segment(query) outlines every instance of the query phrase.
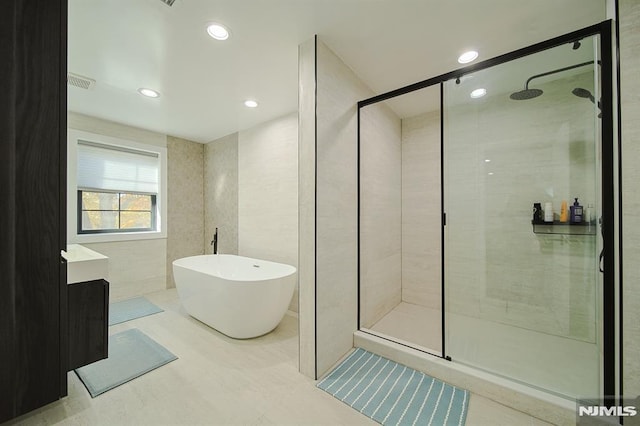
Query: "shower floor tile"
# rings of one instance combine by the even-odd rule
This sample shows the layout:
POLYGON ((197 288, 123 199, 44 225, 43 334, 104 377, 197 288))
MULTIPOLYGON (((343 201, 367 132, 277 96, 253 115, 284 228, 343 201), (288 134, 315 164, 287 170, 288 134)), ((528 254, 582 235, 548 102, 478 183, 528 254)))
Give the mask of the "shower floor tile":
POLYGON ((599 351, 595 342, 587 342, 544 333, 462 315, 451 314, 447 317, 450 334, 446 353, 457 361, 481 368, 485 370, 570 397, 586 397, 599 394, 599 351))
POLYGON ((369 329, 382 337, 391 338, 397 341, 437 355, 441 354, 442 348, 442 344, 441 311, 414 304, 402 302, 393 309, 369 329))
MULTIPOLYGON (((459 362, 569 397, 582 397, 593 394, 598 394, 599 380, 598 370, 599 360, 599 352, 596 344, 543 333, 463 315, 449 314, 447 318, 450 334, 446 353, 459 362)), ((441 355, 441 311, 405 302, 401 302, 370 328, 363 330, 414 348, 437 355, 441 355)))

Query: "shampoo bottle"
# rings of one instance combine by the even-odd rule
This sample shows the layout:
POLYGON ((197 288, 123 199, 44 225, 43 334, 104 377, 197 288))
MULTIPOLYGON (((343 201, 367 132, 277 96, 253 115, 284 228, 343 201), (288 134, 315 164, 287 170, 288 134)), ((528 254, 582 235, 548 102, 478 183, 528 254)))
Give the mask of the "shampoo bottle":
POLYGON ((559 221, 565 223, 566 223, 568 219, 567 202, 566 200, 563 200, 561 204, 560 214, 559 221))
POLYGON ((554 216, 552 204, 551 202, 547 202, 545 203, 544 214, 544 222, 551 223, 553 223, 554 216))
POLYGON ((586 209, 584 217, 584 221, 590 224, 594 221, 594 211, 593 204, 588 204, 586 209))

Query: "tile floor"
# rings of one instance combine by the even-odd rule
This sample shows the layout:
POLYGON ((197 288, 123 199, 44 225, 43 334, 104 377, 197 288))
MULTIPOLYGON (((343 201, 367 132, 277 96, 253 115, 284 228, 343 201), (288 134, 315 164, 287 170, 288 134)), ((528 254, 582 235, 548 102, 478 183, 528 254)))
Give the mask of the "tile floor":
MULTIPOLYGON (((288 314, 274 332, 260 338, 240 341, 228 338, 187 315, 178 300, 176 290, 172 289, 147 295, 149 299, 166 311, 110 327, 111 334, 136 326, 178 356, 179 359, 93 399, 73 372, 69 374, 69 395, 65 398, 7 423, 11 425, 225 425, 365 425, 377 424, 315 387, 315 382, 298 373, 298 348, 297 317, 288 314)), ((467 426, 482 425, 546 425, 547 423, 472 393, 467 420, 467 426)))

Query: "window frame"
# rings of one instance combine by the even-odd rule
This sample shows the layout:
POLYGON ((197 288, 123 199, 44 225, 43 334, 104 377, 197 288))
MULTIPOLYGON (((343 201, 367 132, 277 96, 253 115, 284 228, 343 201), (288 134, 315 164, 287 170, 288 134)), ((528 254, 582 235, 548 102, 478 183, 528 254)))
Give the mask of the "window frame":
MULTIPOLYGON (((107 129, 111 133, 120 135, 124 134, 130 137, 142 140, 146 143, 137 142, 133 140, 93 133, 68 127, 67 133, 67 239, 69 244, 74 243, 80 244, 158 239, 167 239, 167 191, 167 159, 166 136, 144 132, 139 133, 120 129, 107 129), (159 189, 156 195, 156 228, 152 230, 120 230, 114 232, 78 233, 78 200, 77 193, 79 189, 89 190, 93 188, 78 188, 77 182, 78 164, 78 141, 86 141, 123 148, 127 148, 157 153, 160 164, 159 189)), ((106 192, 102 189, 97 192, 106 192)))
MULTIPOLYGON (((85 235, 96 234, 114 234, 128 232, 144 232, 155 231, 157 228, 157 195, 153 194, 119 191, 96 190, 83 188, 77 188, 77 233, 85 235), (86 230, 82 228, 82 213, 86 211, 101 211, 118 212, 119 216, 123 212, 151 212, 151 223, 149 228, 123 228, 101 229, 92 229, 86 230), (101 193, 108 194, 118 194, 118 210, 86 210, 82 208, 82 196, 83 192, 101 193), (151 210, 123 210, 121 207, 121 194, 145 195, 151 197, 151 210)), ((122 222, 119 217, 119 224, 122 222)))

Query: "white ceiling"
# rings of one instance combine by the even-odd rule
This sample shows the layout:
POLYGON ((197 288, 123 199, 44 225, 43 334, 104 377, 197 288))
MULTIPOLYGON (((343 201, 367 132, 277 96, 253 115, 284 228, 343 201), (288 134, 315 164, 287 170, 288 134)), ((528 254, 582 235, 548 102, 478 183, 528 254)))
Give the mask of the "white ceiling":
POLYGON ((470 47, 480 52, 480 61, 605 20, 605 0, 224 0, 176 0, 171 8, 159 0, 69 0, 69 71, 95 79, 97 83, 93 89, 85 90, 69 86, 69 110, 204 143, 297 110, 297 46, 317 34, 376 93, 381 93, 459 68, 456 57, 470 47), (231 31, 231 37, 224 43, 208 37, 205 29, 208 22, 224 23, 231 31), (159 99, 144 98, 135 91, 141 87, 150 87, 162 93, 159 99), (257 109, 248 109, 242 103, 250 97, 261 103, 257 109))

